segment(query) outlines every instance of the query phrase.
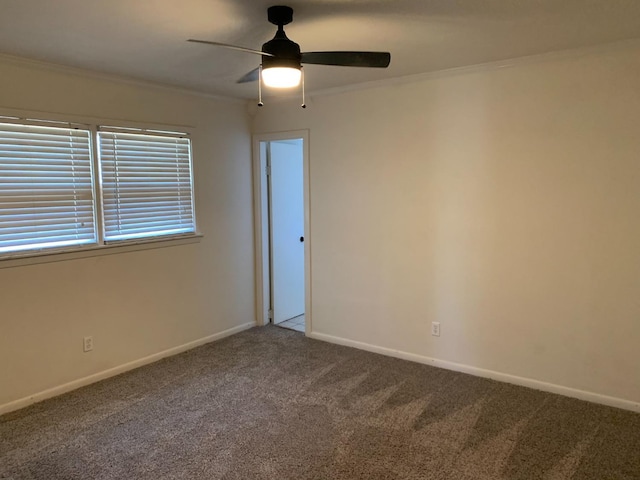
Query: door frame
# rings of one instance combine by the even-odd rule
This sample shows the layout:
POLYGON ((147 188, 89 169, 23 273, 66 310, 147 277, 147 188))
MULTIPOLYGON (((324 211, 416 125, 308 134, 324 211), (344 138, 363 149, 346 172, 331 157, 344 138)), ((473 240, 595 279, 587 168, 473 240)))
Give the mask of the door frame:
POLYGON ((254 196, 254 222, 256 297, 256 324, 262 326, 270 324, 269 313, 271 298, 271 285, 269 231, 268 194, 265 157, 264 159, 260 147, 261 142, 298 139, 303 139, 303 181, 304 203, 304 248, 305 292, 305 335, 309 335, 312 331, 311 290, 311 246, 310 223, 310 197, 309 180, 310 176, 309 151, 309 129, 272 133, 261 133, 252 135, 253 192, 254 196))

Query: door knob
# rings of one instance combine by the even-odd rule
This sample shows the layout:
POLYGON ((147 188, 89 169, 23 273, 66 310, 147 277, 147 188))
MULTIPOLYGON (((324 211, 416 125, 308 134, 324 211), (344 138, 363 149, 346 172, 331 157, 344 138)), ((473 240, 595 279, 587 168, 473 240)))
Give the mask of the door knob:
POLYGON ((304 242, 304 238, 302 235, 299 239, 300 242, 304 242))

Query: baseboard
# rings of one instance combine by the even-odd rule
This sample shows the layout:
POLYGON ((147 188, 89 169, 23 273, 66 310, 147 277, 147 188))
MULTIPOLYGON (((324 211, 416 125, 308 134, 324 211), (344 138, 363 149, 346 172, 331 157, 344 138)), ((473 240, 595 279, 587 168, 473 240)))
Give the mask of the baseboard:
POLYGON ((445 369, 491 379, 556 394, 640 413, 640 403, 618 398, 572 388, 490 370, 401 351, 316 332, 311 332, 306 336, 315 339, 393 357, 433 366, 445 369))
POLYGON ((0 405, 0 415, 23 408, 35 403, 48 399, 125 372, 157 361, 163 358, 172 356, 211 342, 221 339, 251 328, 255 326, 255 322, 240 325, 206 337, 141 358, 73 381, 37 393, 2 405, 0 405))

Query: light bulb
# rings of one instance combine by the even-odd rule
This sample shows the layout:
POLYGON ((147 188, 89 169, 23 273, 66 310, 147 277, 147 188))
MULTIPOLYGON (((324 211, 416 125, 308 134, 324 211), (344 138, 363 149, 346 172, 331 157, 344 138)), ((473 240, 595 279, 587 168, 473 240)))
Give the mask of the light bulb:
POLYGON ((266 86, 277 88, 289 88, 298 86, 300 84, 301 76, 301 70, 296 68, 284 67, 272 67, 270 68, 266 68, 262 70, 262 78, 266 86))

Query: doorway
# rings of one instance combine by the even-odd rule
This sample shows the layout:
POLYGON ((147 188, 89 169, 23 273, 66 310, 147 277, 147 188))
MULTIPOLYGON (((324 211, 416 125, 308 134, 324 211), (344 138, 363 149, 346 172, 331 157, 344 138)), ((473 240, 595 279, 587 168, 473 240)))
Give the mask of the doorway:
POLYGON ((255 135, 254 140, 254 160, 256 229, 257 319, 260 325, 272 324, 306 333, 311 331, 309 268, 310 250, 308 212, 308 158, 307 151, 308 131, 283 134, 255 135))

